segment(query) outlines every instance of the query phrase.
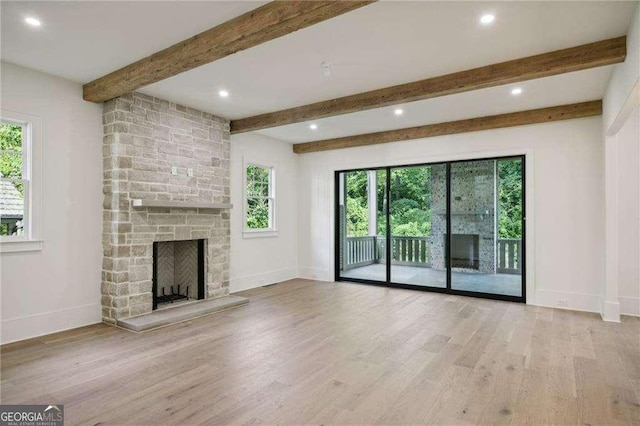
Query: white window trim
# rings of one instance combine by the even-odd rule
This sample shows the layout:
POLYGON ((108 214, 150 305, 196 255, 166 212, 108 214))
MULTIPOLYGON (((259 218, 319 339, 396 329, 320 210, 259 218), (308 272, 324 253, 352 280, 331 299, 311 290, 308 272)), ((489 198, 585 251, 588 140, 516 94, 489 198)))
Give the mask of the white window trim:
POLYGON ((42 169, 41 165, 42 155, 42 126, 40 117, 4 109, 0 109, 0 119, 5 122, 24 126, 23 141, 23 161, 24 175, 29 181, 29 185, 25 185, 25 211, 24 215, 25 225, 25 234, 21 236, 0 237, 0 253, 36 251, 42 250, 41 229, 42 195, 42 169))
POLYGON ((278 166, 276 163, 267 162, 260 160, 243 157, 243 167, 242 171, 243 175, 243 192, 242 231, 243 238, 266 238, 278 236, 277 223, 277 210, 276 173, 278 166), (269 197, 272 201, 272 205, 270 221, 270 227, 263 229, 251 229, 246 227, 247 221, 248 204, 247 189, 247 167, 251 165, 270 169, 269 183, 270 191, 269 197))

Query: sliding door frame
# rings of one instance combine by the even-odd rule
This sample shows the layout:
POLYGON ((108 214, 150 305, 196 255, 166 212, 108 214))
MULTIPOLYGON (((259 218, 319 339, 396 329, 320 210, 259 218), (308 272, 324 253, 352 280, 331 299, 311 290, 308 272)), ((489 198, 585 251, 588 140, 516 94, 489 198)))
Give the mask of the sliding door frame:
MULTIPOLYGON (((334 278, 336 282, 350 282, 396 288, 401 288, 497 300, 526 303, 526 270, 527 266, 526 245, 526 155, 510 155, 498 157, 480 158, 412 164, 338 170, 334 172, 334 268, 334 278), (482 161, 508 160, 509 159, 520 159, 521 163, 522 197, 522 208, 521 227, 522 231, 521 256, 521 296, 514 296, 452 289, 451 258, 451 165, 460 163, 482 161), (391 171, 394 169, 412 167, 425 167, 444 164, 446 168, 446 227, 447 237, 445 245, 446 288, 425 286, 397 283, 391 282, 391 243, 390 199, 391 171), (340 246, 342 237, 340 233, 340 174, 358 171, 373 171, 386 170, 385 197, 386 205, 384 211, 386 219, 386 234, 385 239, 386 276, 384 281, 379 281, 355 278, 340 277, 340 246)), ((346 197, 346 185, 344 189, 346 197)), ((500 213, 496 210, 496 216, 500 213)))

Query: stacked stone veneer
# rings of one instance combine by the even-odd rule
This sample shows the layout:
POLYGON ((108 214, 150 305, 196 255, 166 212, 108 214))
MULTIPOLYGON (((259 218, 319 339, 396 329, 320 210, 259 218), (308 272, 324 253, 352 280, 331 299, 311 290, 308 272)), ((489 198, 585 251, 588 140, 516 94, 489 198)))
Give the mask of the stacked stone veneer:
POLYGON ((131 199, 213 202, 230 202, 230 144, 229 121, 206 113, 138 93, 132 93, 105 103, 103 114, 104 134, 103 147, 104 169, 104 208, 102 292, 102 316, 104 321, 113 323, 120 319, 152 311, 152 242, 197 239, 206 239, 206 298, 213 298, 228 295, 230 231, 229 210, 140 207, 132 207, 131 199), (172 166, 176 166, 179 174, 171 175, 172 166), (193 178, 186 175, 189 168, 194 170, 193 178))
MULTIPOLYGON (((479 272, 486 273, 495 273, 496 269, 496 182, 496 170, 495 161, 489 160, 474 161, 455 163, 451 165, 451 234, 459 234, 478 235, 479 245, 479 272)), ((435 213, 432 217, 432 235, 430 243, 431 267, 435 269, 445 269, 446 203, 446 167, 441 165, 432 167, 432 209, 435 213)))

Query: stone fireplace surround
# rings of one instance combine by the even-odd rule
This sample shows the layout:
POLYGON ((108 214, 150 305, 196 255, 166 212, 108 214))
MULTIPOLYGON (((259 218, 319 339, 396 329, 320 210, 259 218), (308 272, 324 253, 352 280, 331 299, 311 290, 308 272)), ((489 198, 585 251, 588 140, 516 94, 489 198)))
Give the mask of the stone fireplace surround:
POLYGON ((157 241, 174 241, 192 239, 206 239, 206 266, 205 299, 228 296, 230 234, 229 211, 224 209, 132 206, 132 199, 179 202, 216 203, 230 203, 230 144, 229 121, 200 111, 139 93, 131 93, 104 103, 103 118, 104 129, 103 146, 104 177, 103 182, 104 202, 103 224, 102 317, 104 322, 115 323, 119 320, 152 312, 152 267, 153 243, 157 241), (172 174, 172 167, 177 167, 177 174, 172 174), (188 176, 189 169, 193 169, 193 176, 188 176))
MULTIPOLYGON (((478 235, 478 267, 470 268, 482 273, 496 273, 496 217, 497 205, 495 160, 480 160, 454 163, 451 168, 451 235, 478 235)), ((446 169, 444 165, 433 165, 432 170, 432 210, 437 213, 432 216, 432 237, 430 241, 431 267, 438 270, 444 270, 446 266, 446 259, 445 246, 447 227, 446 204, 446 169)))

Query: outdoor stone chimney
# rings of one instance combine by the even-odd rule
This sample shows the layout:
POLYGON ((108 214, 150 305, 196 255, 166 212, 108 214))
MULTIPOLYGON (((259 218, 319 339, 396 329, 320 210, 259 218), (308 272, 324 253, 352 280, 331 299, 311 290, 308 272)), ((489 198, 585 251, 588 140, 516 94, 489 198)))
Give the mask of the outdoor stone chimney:
MULTIPOLYGON (((478 265, 474 268, 483 273, 496 273, 496 222, 497 200, 497 178, 495 161, 480 160, 456 163, 451 169, 451 231, 452 237, 475 237, 478 242, 478 265)), ((430 243, 431 267, 438 270, 444 270, 446 266, 445 237, 447 232, 446 221, 446 169, 442 166, 433 166, 432 171, 433 212, 437 213, 432 216, 432 237, 430 243)))
POLYGON ((206 266, 205 299, 228 295, 230 234, 229 211, 220 209, 149 207, 133 207, 131 200, 135 199, 209 203, 230 203, 230 142, 229 121, 197 110, 138 93, 131 93, 105 103, 103 114, 104 133, 103 144, 104 173, 103 190, 104 194, 102 296, 102 317, 105 322, 114 323, 118 320, 152 311, 152 284, 153 242, 206 239, 206 266), (193 176, 189 176, 189 169, 193 169, 193 176))

